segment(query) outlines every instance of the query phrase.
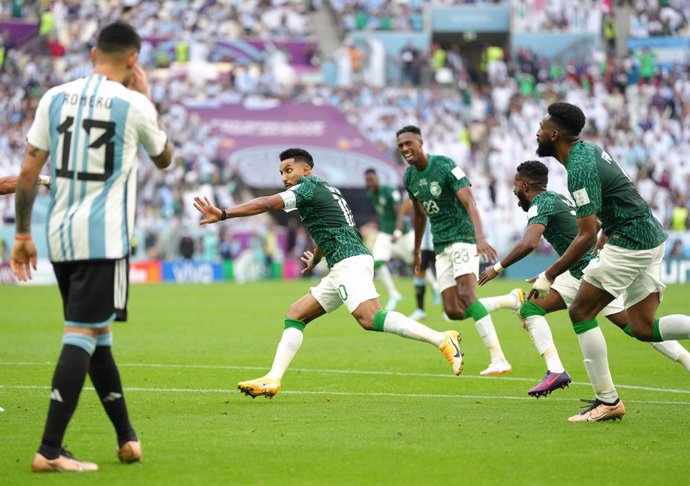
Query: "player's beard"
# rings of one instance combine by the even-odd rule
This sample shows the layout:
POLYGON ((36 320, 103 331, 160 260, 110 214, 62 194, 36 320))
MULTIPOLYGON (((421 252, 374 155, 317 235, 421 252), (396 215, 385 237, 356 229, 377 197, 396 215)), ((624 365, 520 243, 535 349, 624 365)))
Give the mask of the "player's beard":
POLYGON ((556 155, 556 149, 555 145, 552 140, 544 141, 538 140, 538 146, 536 150, 537 155, 541 157, 552 157, 556 155))
POLYGON ((517 199, 518 199, 519 205, 523 210, 523 211, 528 212, 530 204, 532 203, 530 203, 522 192, 518 192, 516 195, 517 199))

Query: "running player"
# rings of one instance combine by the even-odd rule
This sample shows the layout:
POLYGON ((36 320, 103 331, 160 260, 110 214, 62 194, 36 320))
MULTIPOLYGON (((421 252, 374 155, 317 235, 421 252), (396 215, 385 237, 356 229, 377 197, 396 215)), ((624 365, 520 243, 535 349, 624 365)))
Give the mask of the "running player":
POLYGON ((417 269, 421 263, 421 244, 428 215, 430 221, 436 258, 437 276, 446 314, 450 319, 459 320, 471 317, 475 320, 475 326, 491 356, 491 364, 479 374, 486 375, 497 375, 510 372, 512 368, 504 355, 490 315, 491 311, 500 308, 518 309, 524 299, 522 292, 518 290, 504 296, 494 297, 490 300, 492 309, 488 309, 477 297, 476 290, 480 256, 490 261, 496 259, 496 252, 487 242, 483 234, 481 219, 472 194, 470 182, 460 167, 447 157, 425 153, 420 129, 415 126, 405 126, 397 132, 397 146, 409 166, 404 175, 404 184, 414 205, 415 255, 414 264, 417 269))
POLYGON ((585 269, 581 285, 569 310, 569 315, 581 346, 589 378, 595 393, 595 399, 587 409, 568 419, 574 422, 591 422, 623 418, 625 408, 617 393, 609 371, 606 344, 595 316, 617 297, 623 296, 632 334, 640 340, 656 342, 690 338, 690 316, 672 315, 654 318, 665 287, 660 278, 666 235, 628 176, 608 153, 594 144, 580 140, 580 133, 585 124, 585 116, 581 109, 569 103, 559 102, 550 105, 537 133, 538 156, 556 158, 567 170, 569 192, 575 201, 578 232, 571 244, 555 262, 535 279, 530 298, 537 296, 544 300, 556 278, 577 263, 597 241, 598 220, 608 240, 597 256, 585 269))
POLYGON ((196 197, 194 207, 204 215, 200 225, 209 224, 233 218, 257 215, 272 209, 299 210, 302 221, 316 243, 314 253, 306 251, 302 259, 306 266, 302 273, 310 272, 321 259, 325 258, 330 270, 317 286, 310 289, 308 293, 293 303, 287 310, 283 333, 277 349, 271 370, 263 377, 238 383, 239 390, 249 396, 255 397, 262 395, 270 398, 279 392, 283 375, 302 344, 304 328, 309 322, 344 305, 363 329, 391 333, 432 344, 442 352, 451 365, 455 376, 462 372, 462 356, 459 345, 459 333, 455 331, 437 332, 397 312, 382 310, 373 282, 374 262, 356 230, 350 208, 338 189, 311 174, 315 162, 310 153, 300 148, 292 148, 281 152, 279 169, 286 191, 270 196, 257 198, 230 209, 218 209, 205 198, 196 197))
MULTIPOLYGON (((536 248, 542 236, 548 241, 559 255, 563 254, 577 234, 575 209, 570 201, 560 194, 547 190, 548 178, 548 167, 539 161, 527 161, 519 164, 514 180, 514 192, 520 206, 528 215, 527 228, 522 238, 509 253, 492 267, 488 267, 480 276, 479 285, 483 285, 502 273, 504 269, 521 260, 536 248)), ((566 272, 557 277, 545 299, 531 298, 521 306, 520 314, 537 350, 546 361, 547 373, 541 382, 527 393, 534 397, 545 396, 557 389, 567 386, 571 380, 558 355, 545 314, 570 307, 580 286, 583 270, 594 257, 590 251, 566 272)), ((659 343, 651 343, 654 348, 672 360, 678 361, 690 372, 690 353, 675 340, 659 343)), ((602 314, 632 337, 627 315, 623 306, 623 299, 619 296, 602 310, 602 314)))
POLYGON ((414 244, 414 235, 410 230, 409 225, 403 216, 401 210, 402 198, 400 192, 397 188, 380 184, 378 175, 374 169, 370 168, 365 171, 365 182, 368 196, 377 213, 379 230, 372 249, 376 275, 382 282, 387 292, 389 299, 386 306, 386 310, 394 310, 402 299, 402 296, 396 287, 387 264, 393 258, 398 258, 408 265, 412 265, 414 244))
POLYGON ((36 249, 31 234, 31 215, 38 173, 50 157, 52 186, 48 220, 48 249, 62 296, 65 327, 62 350, 52 380, 49 410, 40 447, 33 459, 32 470, 38 472, 95 471, 97 464, 77 460, 62 447, 63 436, 77 404, 87 372, 117 433, 119 459, 124 463, 139 461, 142 455, 140 442, 129 420, 119 373, 111 352, 111 321, 126 319, 129 244, 133 229, 136 196, 137 152, 140 142, 160 169, 171 164, 173 150, 167 136, 158 126, 156 109, 150 99, 146 75, 137 63, 141 41, 135 30, 126 23, 116 22, 103 28, 91 53, 94 69, 90 76, 49 89, 40 100, 34 121, 27 135, 28 144, 16 189, 16 235, 10 263, 14 272, 21 281, 31 279, 31 270, 36 268, 36 249))

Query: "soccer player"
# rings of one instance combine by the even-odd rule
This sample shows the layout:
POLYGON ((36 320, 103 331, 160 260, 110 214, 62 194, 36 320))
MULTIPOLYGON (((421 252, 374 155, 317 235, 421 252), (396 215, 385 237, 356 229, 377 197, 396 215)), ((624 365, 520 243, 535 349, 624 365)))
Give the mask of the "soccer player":
POLYGON ((396 287, 387 265, 392 257, 399 258, 408 265, 412 265, 414 242, 414 235, 409 230, 409 226, 401 211, 402 199, 400 192, 397 188, 380 184, 378 175, 374 168, 365 170, 365 182, 368 196, 377 213, 379 230, 372 249, 372 255, 374 259, 375 273, 385 287, 389 297, 386 307, 388 311, 394 310, 402 299, 402 296, 396 287))
POLYGON ((597 145, 580 140, 580 133, 585 124, 585 116, 581 109, 569 103, 558 102, 550 105, 537 133, 537 154, 542 157, 553 156, 564 166, 567 172, 569 191, 575 203, 578 231, 572 242, 561 256, 535 279, 530 297, 546 298, 555 279, 578 262, 597 241, 598 219, 608 240, 594 260, 584 269, 582 282, 568 312, 582 349, 586 369, 595 393, 595 399, 588 408, 567 420, 574 422, 591 422, 623 418, 625 408, 617 393, 609 370, 606 344, 595 316, 617 297, 623 296, 632 334, 640 340, 658 342, 666 340, 690 338, 690 316, 672 315, 654 318, 664 287, 660 277, 666 235, 628 176, 611 156, 597 145))
MULTIPOLYGON (((515 175, 513 191, 521 208, 528 214, 527 228, 522 238, 509 253, 492 267, 488 267, 480 276, 479 285, 483 285, 502 273, 504 269, 524 258, 536 248, 542 236, 548 241, 559 255, 563 254, 577 234, 575 210, 571 202, 560 194, 547 190, 548 178, 548 167, 539 161, 527 161, 520 164, 515 175)), ((581 282, 583 270, 594 257, 592 252, 588 252, 566 272, 557 277, 545 299, 532 297, 521 306, 520 315, 538 352, 546 361, 547 371, 543 381, 527 392, 533 397, 545 396, 557 389, 567 386, 571 380, 559 358, 545 315, 569 307, 574 299, 581 282)), ((679 362, 690 372, 690 353, 675 340, 659 343, 651 343, 655 349, 671 359, 679 362)), ((622 298, 618 297, 602 310, 602 314, 632 337, 622 298)))
MULTIPOLYGON (((409 317, 416 320, 426 319, 427 315, 425 309, 425 302, 426 284, 428 283, 433 292, 433 299, 434 305, 440 305, 440 294, 438 290, 438 283, 435 272, 435 265, 436 259, 432 239, 430 223, 427 221, 424 231, 420 248, 420 266, 414 269, 414 282, 417 307, 409 317)), ((411 199, 405 200, 410 203, 410 208, 412 208, 411 199)))
POLYGON ((414 261, 415 268, 419 268, 421 261, 421 244, 428 215, 430 221, 436 260, 436 271, 445 311, 450 319, 461 320, 471 316, 475 321, 475 326, 491 356, 491 364, 479 374, 484 375, 497 375, 510 372, 512 368, 504 355, 490 315, 492 311, 501 308, 518 309, 524 299, 522 292, 518 288, 509 294, 480 301, 475 294, 481 256, 490 261, 496 259, 496 252, 487 242, 484 236, 480 216, 466 175, 452 160, 444 156, 426 154, 420 129, 415 126, 405 126, 396 133, 398 149, 409 165, 404 175, 404 185, 414 203, 415 252, 414 261))
POLYGON ((48 249, 63 300, 64 330, 62 350, 52 380, 49 410, 40 447, 33 459, 32 470, 36 472, 96 471, 97 464, 76 459, 62 447, 63 436, 75 409, 87 372, 117 435, 119 460, 126 463, 139 461, 142 455, 140 442, 129 419, 118 369, 111 352, 112 337, 111 322, 125 319, 128 287, 128 259, 135 212, 138 144, 142 144, 158 168, 170 166, 173 150, 165 133, 158 127, 156 110, 149 96, 147 76, 136 63, 141 43, 136 31, 128 24, 116 22, 102 28, 91 54, 94 69, 90 76, 49 89, 40 100, 34 121, 27 135, 27 147, 16 189, 16 233, 10 265, 20 281, 31 279, 31 270, 36 268, 36 249, 31 234, 31 215, 38 173, 50 157, 52 186, 48 220, 48 249))
MULTIPOLYGON (((16 190, 16 186, 18 178, 17 176, 10 176, 6 177, 0 177, 0 195, 4 195, 13 194, 16 190)), ((39 176, 34 184, 46 187, 46 188, 50 188, 50 176, 39 176)))
POLYGON ((397 312, 382 310, 373 282, 374 262, 356 230, 350 208, 338 189, 311 174, 315 162, 310 153, 300 148, 291 148, 281 152, 279 169, 286 191, 270 196, 257 198, 230 209, 218 209, 205 198, 196 197, 194 205, 204 216, 200 224, 216 223, 227 219, 257 215, 271 209, 298 210, 303 223, 317 244, 313 252, 306 251, 301 259, 306 265, 303 274, 310 271, 325 257, 330 270, 320 283, 288 308, 283 333, 277 349, 271 370, 263 377, 238 383, 239 390, 247 395, 272 397, 279 392, 283 375, 302 344, 304 327, 310 322, 326 313, 333 311, 344 304, 363 329, 391 333, 432 344, 439 348, 451 365, 455 376, 462 372, 462 355, 459 345, 459 333, 455 331, 437 332, 397 312))

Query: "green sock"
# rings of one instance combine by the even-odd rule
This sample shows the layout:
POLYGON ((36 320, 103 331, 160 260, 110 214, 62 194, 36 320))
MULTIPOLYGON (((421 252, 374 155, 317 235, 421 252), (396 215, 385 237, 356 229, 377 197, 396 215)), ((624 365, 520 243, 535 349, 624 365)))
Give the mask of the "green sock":
POLYGON ((472 317, 476 321, 480 320, 490 314, 486 307, 479 301, 481 300, 477 300, 465 309, 465 317, 472 317))
POLYGON ((658 318, 654 320, 653 331, 653 342, 660 342, 664 341, 659 328, 659 320, 658 318))
POLYGON ((387 312, 383 310, 379 310, 374 317, 372 325, 374 331, 380 332, 384 332, 384 323, 387 316, 387 312))
POLYGON ((284 329, 293 328, 303 332, 305 327, 305 323, 301 320, 288 318, 285 318, 285 320, 284 329))
POLYGON ((576 334, 581 334, 594 328, 599 327, 595 318, 590 320, 572 324, 576 334))

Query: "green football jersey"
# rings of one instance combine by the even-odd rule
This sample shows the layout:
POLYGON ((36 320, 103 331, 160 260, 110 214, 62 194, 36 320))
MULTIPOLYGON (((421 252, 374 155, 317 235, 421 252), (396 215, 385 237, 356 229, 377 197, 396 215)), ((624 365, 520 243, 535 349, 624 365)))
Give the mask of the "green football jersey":
POLYGON ((595 214, 602 224, 602 229, 607 234, 609 244, 632 250, 641 250, 655 248, 664 242, 667 237, 661 225, 652 214, 650 208, 642 198, 629 177, 612 157, 596 145, 588 142, 580 141, 571 150, 566 166, 568 178, 568 188, 576 205, 576 214, 578 218, 595 214))
POLYGON ((455 164, 453 160, 447 157, 430 155, 428 164, 422 172, 413 166, 408 167, 404 175, 404 185, 411 199, 421 202, 431 225, 435 252, 439 254, 447 247, 457 242, 476 243, 474 228, 464 207, 455 194, 461 189, 472 185, 463 170, 455 164))
MULTIPOLYGON (((397 219, 396 207, 403 201, 399 190, 393 187, 387 186, 379 186, 379 190, 376 192, 367 191, 367 194, 377 213, 378 217, 380 231, 387 234, 391 234, 395 231, 397 219)), ((405 233, 409 231, 409 224, 404 220, 402 231, 405 233)))
POLYGON ((316 177, 311 176, 299 179, 298 183, 285 192, 288 196, 284 197, 286 210, 295 208, 299 210, 301 220, 322 252, 327 261, 329 268, 342 260, 353 256, 369 254, 356 229, 352 213, 348 204, 338 189, 316 177), (294 193, 294 200, 289 197, 289 193, 294 193))
MULTIPOLYGON (((528 225, 539 224, 545 226, 543 236, 552 246, 558 255, 562 255, 574 240, 578 232, 575 208, 567 198, 560 194, 550 191, 546 191, 536 195, 528 208, 528 225)), ((593 257, 590 250, 585 256, 569 269, 572 276, 578 279, 582 278, 583 270, 593 257)))

